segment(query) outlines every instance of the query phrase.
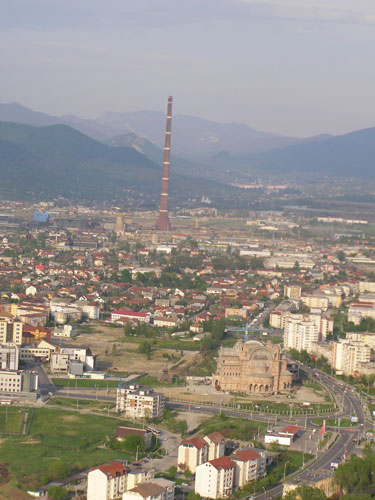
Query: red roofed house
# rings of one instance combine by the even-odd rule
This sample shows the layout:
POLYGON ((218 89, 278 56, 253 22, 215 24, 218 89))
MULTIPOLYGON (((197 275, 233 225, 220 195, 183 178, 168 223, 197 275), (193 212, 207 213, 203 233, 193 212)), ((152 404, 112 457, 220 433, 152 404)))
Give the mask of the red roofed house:
POLYGON ((196 470, 195 487, 195 492, 199 494, 203 497, 214 499, 228 497, 233 493, 234 487, 234 481, 236 464, 229 456, 224 456, 219 458, 212 460, 197 466, 196 470))
POLYGON ((118 309, 111 312, 111 322, 124 321, 134 321, 148 323, 150 322, 150 314, 148 313, 136 312, 129 310, 122 309, 118 309))

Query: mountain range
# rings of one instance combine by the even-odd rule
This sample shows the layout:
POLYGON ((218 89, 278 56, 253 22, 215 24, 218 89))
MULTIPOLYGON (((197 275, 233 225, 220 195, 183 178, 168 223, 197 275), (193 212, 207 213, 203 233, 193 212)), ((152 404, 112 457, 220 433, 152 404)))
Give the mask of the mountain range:
MULTIPOLYGON (((0 193, 9 198, 12 192, 16 197, 23 193, 49 197, 58 195, 95 199, 124 199, 128 197, 142 199, 147 206, 154 208, 158 205, 165 117, 161 112, 143 111, 132 113, 105 113, 93 121, 71 116, 57 117, 31 110, 16 103, 0 104, 0 193)), ((274 176, 304 180, 315 178, 343 177, 370 180, 375 179, 375 127, 337 136, 322 135, 302 140, 260 132, 239 124, 222 124, 194 117, 176 116, 172 122, 171 200, 175 205, 205 196, 231 204, 248 203, 252 195, 228 184, 245 183, 259 177, 274 176)))
MULTIPOLYGON (((161 166, 131 147, 112 147, 89 137, 66 125, 59 124, 40 127, 0 121, 0 192, 5 198, 38 196, 48 198, 60 195, 71 198, 99 199, 115 200, 136 199, 141 205, 156 209, 159 201, 161 181, 161 166)), ((193 178, 175 173, 171 176, 171 201, 183 203, 189 199, 204 196, 218 196, 223 198, 232 196, 241 190, 222 184, 202 179, 198 184, 193 178)))

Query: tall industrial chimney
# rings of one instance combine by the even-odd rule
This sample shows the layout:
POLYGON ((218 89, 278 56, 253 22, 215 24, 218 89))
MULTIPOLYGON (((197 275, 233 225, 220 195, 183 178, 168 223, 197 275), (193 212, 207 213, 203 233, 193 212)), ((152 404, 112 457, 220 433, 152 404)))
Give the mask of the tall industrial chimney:
POLYGON ((168 101, 166 123, 165 141, 164 152, 164 157, 162 173, 162 181, 161 194, 160 209, 158 218, 155 225, 157 229, 164 230, 170 230, 171 226, 168 214, 168 190, 169 178, 170 156, 171 134, 172 105, 172 97, 168 96, 168 101))

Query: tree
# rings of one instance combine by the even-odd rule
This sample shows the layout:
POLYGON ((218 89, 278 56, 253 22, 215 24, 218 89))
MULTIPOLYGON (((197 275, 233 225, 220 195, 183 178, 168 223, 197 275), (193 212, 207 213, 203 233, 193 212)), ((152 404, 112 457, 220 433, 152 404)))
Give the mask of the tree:
POLYGON ((344 262, 346 258, 345 253, 341 250, 340 249, 337 253, 337 258, 338 258, 340 262, 344 262))
POLYGON ((289 492, 284 496, 283 495, 283 500, 326 500, 327 498, 323 490, 305 485, 302 485, 289 492))
POLYGON ((199 494, 192 491, 190 491, 187 497, 187 500, 201 500, 201 496, 199 494))
POLYGON ((148 356, 150 356, 151 352, 151 346, 150 342, 146 341, 144 341, 139 344, 138 349, 137 349, 139 353, 145 354, 148 356))
POLYGON ((140 436, 135 434, 131 434, 131 435, 126 436, 122 444, 123 444, 122 448, 125 450, 130 451, 136 451, 138 447, 139 451, 144 451, 145 447, 144 439, 140 436))
POLYGON ((121 273, 121 282, 126 283, 130 283, 134 280, 132 280, 132 276, 130 272, 126 269, 124 269, 121 273))
POLYGON ((184 437, 186 434, 188 428, 187 421, 185 420, 179 420, 178 423, 178 430, 182 437, 184 437))
POLYGON ((187 467, 186 467, 183 473, 185 478, 188 479, 190 479, 193 475, 189 468, 187 467))
POLYGON ((62 479, 66 477, 70 474, 71 470, 71 469, 70 465, 60 460, 59 461, 53 462, 49 465, 48 472, 51 479, 54 480, 62 479))
POLYGON ((68 499, 70 495, 68 491, 64 488, 60 486, 52 486, 48 491, 48 495, 50 499, 57 500, 63 500, 68 499))
POLYGON ((167 470, 169 476, 174 479, 176 476, 177 472, 177 468, 175 466, 171 466, 168 470, 168 472, 167 470))

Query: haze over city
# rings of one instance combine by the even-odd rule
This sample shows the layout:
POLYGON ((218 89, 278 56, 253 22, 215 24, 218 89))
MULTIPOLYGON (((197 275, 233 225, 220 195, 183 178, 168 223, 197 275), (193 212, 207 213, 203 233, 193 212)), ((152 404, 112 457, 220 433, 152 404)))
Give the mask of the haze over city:
POLYGON ((175 113, 192 115, 222 122, 240 122, 260 130, 301 137, 323 133, 338 134, 373 126, 375 69, 372 62, 375 46, 375 3, 370 0, 332 0, 328 2, 307 0, 178 0, 103 1, 95 0, 15 0, 1 3, 1 44, 0 67, 2 75, 1 102, 17 102, 37 110, 56 115, 75 114, 82 117, 95 117, 105 111, 163 110, 166 95, 173 94, 175 99, 175 113))

